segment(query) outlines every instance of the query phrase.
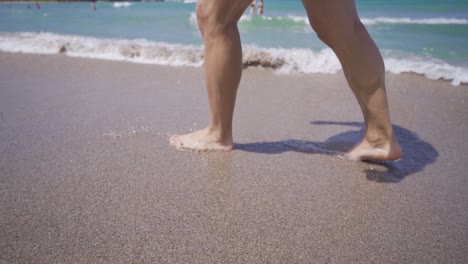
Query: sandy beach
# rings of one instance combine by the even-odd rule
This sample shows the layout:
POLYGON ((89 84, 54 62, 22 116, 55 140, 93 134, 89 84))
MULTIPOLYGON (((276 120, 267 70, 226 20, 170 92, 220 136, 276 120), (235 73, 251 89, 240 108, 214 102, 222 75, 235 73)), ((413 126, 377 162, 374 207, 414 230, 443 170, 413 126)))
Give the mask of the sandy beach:
POLYGON ((249 68, 244 71, 238 95, 234 124, 235 150, 228 153, 198 153, 194 151, 178 151, 168 144, 170 134, 184 133, 205 127, 209 118, 202 68, 160 66, 68 57, 61 55, 33 55, 0 53, 0 263, 468 263, 468 180, 466 171, 468 144, 468 85, 452 86, 448 81, 432 81, 416 75, 387 75, 387 87, 396 134, 405 152, 403 158, 396 162, 367 163, 347 161, 336 156, 356 143, 362 134, 363 121, 358 106, 341 73, 333 75, 308 74, 282 75, 266 70, 249 68))

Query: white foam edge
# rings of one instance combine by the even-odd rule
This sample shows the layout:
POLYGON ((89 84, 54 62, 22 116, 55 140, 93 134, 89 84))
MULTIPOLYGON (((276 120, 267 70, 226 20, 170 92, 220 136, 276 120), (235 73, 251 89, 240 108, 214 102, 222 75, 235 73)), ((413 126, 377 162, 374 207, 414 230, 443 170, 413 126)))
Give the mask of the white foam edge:
MULTIPOLYGON (((0 51, 45 54, 58 54, 63 47, 65 48, 64 54, 73 57, 80 57, 150 64, 156 64, 174 66, 192 66, 197 67, 203 65, 203 46, 198 46, 155 42, 142 39, 129 40, 123 39, 106 39, 47 33, 25 33, 0 33, 0 51)), ((317 51, 306 49, 265 48, 254 45, 244 45, 243 50, 243 57, 244 63, 255 62, 261 66, 275 66, 276 72, 285 74, 296 73, 317 73, 334 74, 341 70, 341 65, 333 52, 328 48, 317 51)), ((391 52, 383 52, 387 72, 396 74, 405 73, 416 73, 433 80, 441 79, 450 81, 454 85, 459 85, 463 83, 468 83, 468 68, 451 65, 439 60, 428 58, 402 56, 391 52)))

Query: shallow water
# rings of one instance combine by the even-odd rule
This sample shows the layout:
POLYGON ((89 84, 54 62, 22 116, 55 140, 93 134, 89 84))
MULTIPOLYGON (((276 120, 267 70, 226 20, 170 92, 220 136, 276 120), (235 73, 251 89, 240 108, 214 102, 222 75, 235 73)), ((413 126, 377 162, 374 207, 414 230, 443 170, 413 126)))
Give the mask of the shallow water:
MULTIPOLYGON (((203 60, 202 40, 198 31, 194 10, 196 1, 172 1, 168 2, 152 2, 120 3, 98 2, 94 11, 89 3, 43 3, 40 9, 29 3, 0 3, 0 50, 14 52, 49 53, 64 53, 74 56, 131 61, 141 63, 200 66, 203 60)), ((410 72, 424 75, 432 79, 448 79, 454 84, 468 83, 468 49, 465 44, 468 39, 468 1, 385 1, 381 0, 373 1, 357 1, 359 12, 362 20, 382 51, 388 71, 393 73, 410 72)), ((300 1, 268 0, 265 4, 265 17, 246 15, 241 18, 239 26, 244 46, 245 65, 274 68, 284 73, 334 73, 340 70, 340 66, 333 53, 322 44, 311 29, 300 1)))

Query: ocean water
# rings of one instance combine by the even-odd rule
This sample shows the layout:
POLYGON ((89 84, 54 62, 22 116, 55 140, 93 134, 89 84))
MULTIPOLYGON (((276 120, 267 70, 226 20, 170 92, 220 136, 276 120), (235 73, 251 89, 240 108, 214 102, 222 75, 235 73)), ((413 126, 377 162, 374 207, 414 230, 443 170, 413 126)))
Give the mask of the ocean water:
MULTIPOLYGON (((182 65, 200 67, 203 62, 203 43, 197 27, 195 12, 196 0, 184 1, 146 2, 97 2, 95 11, 89 2, 65 3, 42 3, 39 10, 34 3, 0 3, 0 51, 34 53, 60 53, 71 56, 130 61, 138 63, 150 63, 177 66, 182 65)), ((381 50, 388 71, 396 74, 410 72, 420 74, 432 79, 445 79, 456 85, 468 82, 468 0, 356 0, 360 17, 381 50)), ((300 0, 265 0, 265 16, 251 16, 246 12, 239 23, 244 53, 244 64, 251 66, 270 68, 283 74, 336 73, 342 68, 332 51, 322 43, 310 27, 300 0)))

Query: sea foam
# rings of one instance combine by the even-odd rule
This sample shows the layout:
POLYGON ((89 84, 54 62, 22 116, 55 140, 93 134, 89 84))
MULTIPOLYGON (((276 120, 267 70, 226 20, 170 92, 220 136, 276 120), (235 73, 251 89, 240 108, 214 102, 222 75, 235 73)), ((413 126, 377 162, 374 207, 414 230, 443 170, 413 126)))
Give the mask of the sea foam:
POLYGON ((365 18, 361 19, 362 23, 367 25, 382 24, 415 24, 438 25, 457 25, 455 24, 464 25, 468 25, 468 19, 448 18, 425 18, 421 19, 403 18, 376 17, 378 18, 365 18))
MULTIPOLYGON (((422 19, 402 18, 379 17, 374 18, 361 18, 361 22, 365 25, 370 26, 380 24, 405 24, 438 25, 468 25, 468 19, 450 18, 441 18, 443 17, 435 18, 426 18, 422 19)), ((262 16, 262 19, 267 20, 276 20, 291 21, 299 24, 310 25, 307 16, 298 16, 291 15, 284 17, 281 16, 275 17, 262 16)), ((250 15, 245 15, 241 17, 240 22, 245 22, 250 21, 250 15)))
MULTIPOLYGON (((468 25, 468 19, 458 18, 446 18, 442 17, 426 18, 414 19, 416 18, 409 18, 401 17, 403 18, 385 17, 377 17, 373 18, 361 18, 361 22, 365 25, 370 26, 382 24, 409 24, 432 25, 468 25)), ((268 21, 279 21, 295 23, 295 24, 309 26, 310 24, 307 16, 287 15, 289 16, 256 16, 257 19, 268 21)), ((252 22, 253 15, 243 14, 239 21, 240 24, 244 23, 248 23, 252 22)), ((195 12, 192 12, 189 19, 190 23, 194 26, 197 26, 196 16, 195 12)))
MULTIPOLYGON (((150 41, 143 39, 128 40, 124 39, 108 39, 49 33, 24 33, 0 33, 0 51, 45 54, 63 54, 69 56, 124 61, 138 63, 155 64, 175 66, 191 66, 198 67, 203 64, 204 53, 202 46, 174 44, 150 41)), ((341 71, 341 65, 333 52, 328 48, 316 51, 310 49, 274 48, 266 48, 253 45, 245 45, 243 49, 243 64, 247 67, 256 67, 267 68, 283 74, 300 73, 308 74, 313 73, 333 74, 341 71)), ((441 79, 451 81, 452 85, 468 84, 468 69, 463 67, 451 65, 439 60, 427 58, 402 56, 385 50, 383 54, 387 71, 395 74, 406 73, 416 73, 434 80, 441 79)))
POLYGON ((113 7, 118 8, 125 7, 129 7, 133 5, 133 3, 127 2, 114 2, 113 5, 113 7))

